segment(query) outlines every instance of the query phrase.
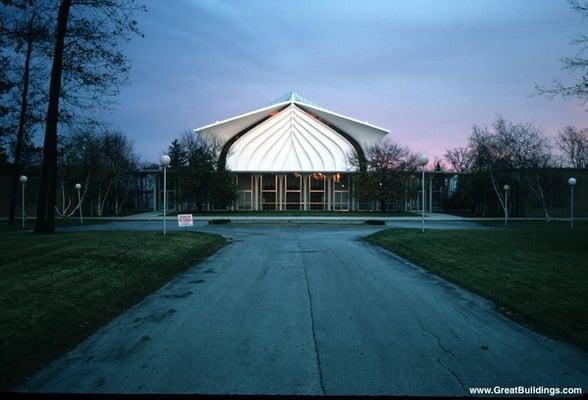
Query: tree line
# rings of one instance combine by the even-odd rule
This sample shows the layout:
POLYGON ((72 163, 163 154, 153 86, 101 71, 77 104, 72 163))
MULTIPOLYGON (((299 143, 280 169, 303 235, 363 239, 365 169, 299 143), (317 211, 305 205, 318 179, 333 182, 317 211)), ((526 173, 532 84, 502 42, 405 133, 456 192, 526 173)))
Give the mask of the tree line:
MULTIPOLYGON (((459 179, 454 199, 445 199, 455 208, 467 209, 478 215, 494 215, 499 211, 504 212, 513 206, 507 204, 503 186, 515 182, 519 184, 518 189, 524 189, 543 211, 546 219, 550 219, 550 209, 554 195, 561 192, 561 177, 553 172, 553 168, 588 168, 588 129, 578 129, 569 125, 559 133, 554 144, 541 130, 530 123, 513 123, 498 116, 490 128, 475 125, 469 137, 467 146, 447 149, 443 157, 432 162, 432 169, 439 172, 446 172, 449 177, 453 172, 467 174, 459 179)), ((416 195, 420 189, 418 155, 407 148, 391 140, 385 139, 381 144, 369 147, 363 161, 357 154, 351 157, 350 162, 358 172, 353 178, 358 201, 376 201, 380 211, 407 209, 406 201, 416 195)), ((445 184, 446 177, 435 175, 432 183, 437 189, 445 184)))
POLYGON ((518 189, 528 193, 530 198, 534 200, 535 205, 542 209, 546 220, 550 219, 550 210, 557 197, 563 192, 561 177, 553 168, 588 168, 588 129, 581 130, 569 125, 558 134, 555 143, 543 134, 541 130, 530 123, 512 123, 498 116, 490 128, 474 126, 469 138, 467 146, 450 149, 445 152, 444 159, 447 170, 469 174, 460 181, 455 200, 461 208, 469 208, 479 215, 496 214, 495 207, 497 203, 502 213, 506 213, 514 205, 507 203, 504 185, 518 185, 518 189))
POLYGON ((35 225, 35 233, 53 233, 55 228, 55 215, 59 210, 64 211, 63 203, 58 207, 58 190, 62 172, 57 168, 60 162, 59 141, 66 133, 84 128, 91 131, 101 124, 93 116, 95 111, 110 107, 113 98, 127 79, 130 63, 120 49, 120 42, 140 34, 134 15, 145 8, 135 0, 0 0, 0 95, 2 100, 0 110, 0 162, 12 158, 11 194, 9 223, 14 223, 18 178, 26 166, 28 156, 35 153, 35 136, 42 136, 41 175, 35 225))

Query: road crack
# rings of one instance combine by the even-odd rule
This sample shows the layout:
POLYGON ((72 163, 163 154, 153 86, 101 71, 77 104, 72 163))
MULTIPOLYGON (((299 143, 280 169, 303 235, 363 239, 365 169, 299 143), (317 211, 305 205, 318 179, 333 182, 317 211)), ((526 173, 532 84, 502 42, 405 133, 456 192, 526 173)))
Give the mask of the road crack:
MULTIPOLYGON (((438 346, 444 353, 449 354, 456 359, 459 360, 456 354, 446 347, 443 344, 439 336, 430 330, 425 327, 420 320, 413 314, 411 314, 412 317, 417 323, 422 330, 434 338, 435 338, 438 346)), ((448 365, 444 364, 441 360, 441 358, 437 358, 437 363, 451 374, 460 386, 465 393, 469 393, 466 387, 456 372, 451 369, 448 365)))
POLYGON ((440 337, 430 330, 426 328, 425 327, 420 320, 416 316, 412 315, 413 319, 417 322, 420 328, 425 332, 436 339, 439 348, 441 348, 444 352, 449 354, 453 356, 454 358, 458 359, 457 355, 446 347, 443 344, 440 338, 440 337))
MULTIPOLYGON (((323 378, 320 355, 316 334, 314 313, 309 281, 306 265, 304 259, 304 255, 301 256, 302 262, 302 266, 304 274, 307 297, 309 305, 309 311, 311 323, 312 336, 314 345, 314 349, 319 377, 319 383, 322 395, 326 395, 323 378)), ((300 243, 298 243, 298 247, 300 248, 300 243)))
POLYGON ((437 358, 437 363, 444 368, 451 374, 461 387, 465 393, 469 393, 467 389, 464 384, 456 373, 450 368, 446 365, 442 363, 440 358, 437 358))

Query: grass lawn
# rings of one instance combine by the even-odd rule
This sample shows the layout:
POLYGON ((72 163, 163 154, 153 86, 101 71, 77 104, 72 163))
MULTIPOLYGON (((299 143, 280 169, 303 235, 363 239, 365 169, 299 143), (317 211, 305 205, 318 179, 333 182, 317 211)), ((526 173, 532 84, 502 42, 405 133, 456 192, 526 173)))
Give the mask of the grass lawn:
POLYGON ((423 233, 418 230, 406 229, 393 229, 381 231, 367 237, 366 240, 379 245, 417 264, 450 281, 457 283, 494 301, 502 312, 544 333, 573 342, 588 349, 588 223, 580 221, 572 232, 569 228, 569 223, 552 221, 548 224, 544 222, 529 222, 513 223, 507 229, 501 228, 482 230, 430 230, 423 233))
POLYGON ((11 389, 31 374, 68 350, 116 316, 177 275, 224 245, 225 239, 217 235, 189 232, 169 233, 164 240, 160 232, 92 232, 60 233, 53 235, 35 235, 30 233, 2 231, 0 235, 0 389, 11 389))
MULTIPOLYGON (((113 222, 110 220, 105 220, 85 219, 83 225, 77 218, 73 218, 63 219, 58 218, 56 221, 56 227, 58 231, 59 228, 76 226, 83 226, 101 224, 113 222)), ((8 224, 6 220, 2 220, 0 223, 0 232, 14 232, 23 231, 22 224, 21 220, 17 220, 14 226, 8 224)), ((24 231, 31 231, 34 229, 35 221, 31 219, 25 221, 24 231)))

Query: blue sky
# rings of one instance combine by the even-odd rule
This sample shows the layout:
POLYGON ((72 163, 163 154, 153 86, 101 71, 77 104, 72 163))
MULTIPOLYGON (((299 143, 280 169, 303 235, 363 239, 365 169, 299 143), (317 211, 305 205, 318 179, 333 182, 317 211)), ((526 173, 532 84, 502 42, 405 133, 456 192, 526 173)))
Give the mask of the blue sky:
POLYGON ((552 137, 567 124, 588 128, 588 114, 579 101, 531 96, 535 83, 550 83, 554 77, 571 80, 574 76, 561 68, 558 58, 573 54, 578 50, 568 43, 574 36, 587 31, 588 22, 572 11, 565 0, 377 1, 274 1, 152 0, 145 3, 149 11, 139 16, 139 23, 145 37, 134 39, 123 47, 133 63, 130 85, 124 87, 114 111, 107 114, 110 128, 122 130, 134 139, 136 148, 145 161, 156 161, 172 139, 183 131, 258 108, 292 90, 325 108, 387 128, 396 141, 416 151, 440 157, 445 149, 465 144, 473 124, 490 125, 498 113, 515 122, 533 122, 552 137))

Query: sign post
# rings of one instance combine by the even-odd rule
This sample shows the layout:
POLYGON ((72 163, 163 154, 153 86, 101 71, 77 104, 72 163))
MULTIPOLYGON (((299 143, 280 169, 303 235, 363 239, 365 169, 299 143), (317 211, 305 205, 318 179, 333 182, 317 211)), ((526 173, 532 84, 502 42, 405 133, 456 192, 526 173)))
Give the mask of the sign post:
POLYGON ((193 215, 191 214, 179 214, 177 215, 178 225, 180 227, 192 227, 193 225, 193 215))

